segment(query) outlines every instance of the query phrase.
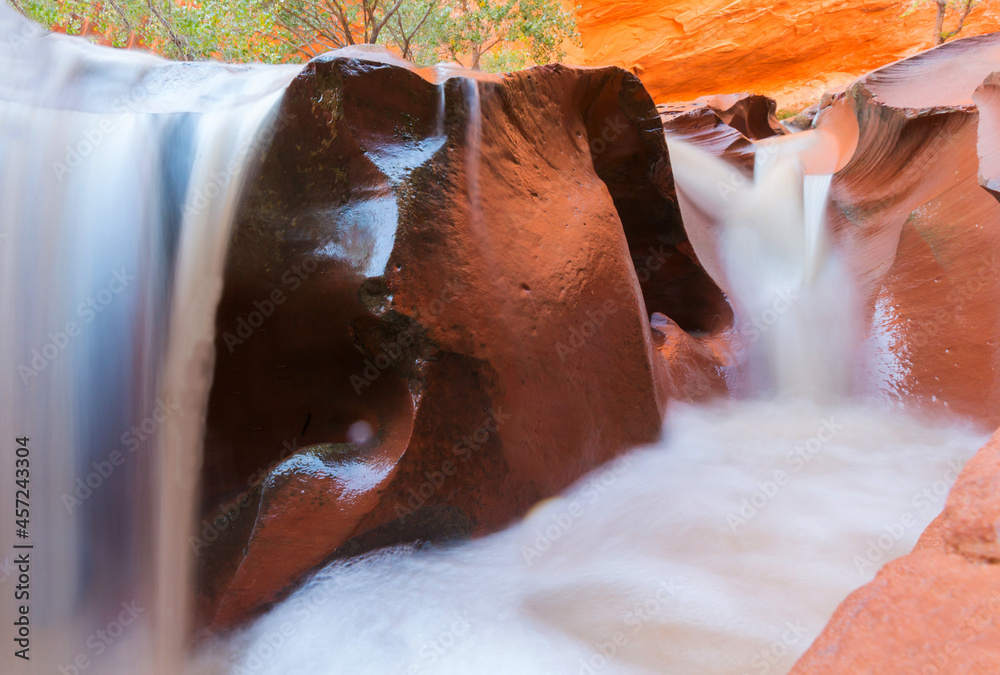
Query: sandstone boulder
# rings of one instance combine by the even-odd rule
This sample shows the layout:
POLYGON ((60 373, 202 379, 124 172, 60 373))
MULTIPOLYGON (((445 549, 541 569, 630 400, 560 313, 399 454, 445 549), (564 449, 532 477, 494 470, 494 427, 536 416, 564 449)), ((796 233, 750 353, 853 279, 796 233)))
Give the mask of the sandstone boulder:
POLYGON ((500 78, 441 71, 419 71, 382 53, 353 51, 331 53, 310 62, 288 90, 258 173, 246 190, 237 220, 218 317, 218 358, 208 414, 202 537, 199 541, 201 624, 228 627, 275 600, 312 568, 328 560, 399 542, 475 536, 496 530, 619 452, 657 437, 667 400, 701 398, 726 389, 709 352, 689 345, 690 334, 707 334, 727 321, 728 304, 688 247, 673 192, 669 159, 657 111, 637 78, 621 70, 541 66, 500 78), (669 338, 648 323, 655 311, 672 320, 669 338))

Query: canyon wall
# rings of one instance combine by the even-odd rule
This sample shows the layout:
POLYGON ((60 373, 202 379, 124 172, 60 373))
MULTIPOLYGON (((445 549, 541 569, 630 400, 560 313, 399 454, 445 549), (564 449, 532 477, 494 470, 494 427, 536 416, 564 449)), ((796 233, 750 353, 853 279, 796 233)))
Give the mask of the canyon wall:
MULTIPOLYGON (((935 16, 934 2, 928 2, 906 16, 902 16, 910 3, 903 0, 778 0, 708 0, 699 3, 688 0, 657 0, 650 2, 609 2, 605 0, 582 0, 578 16, 583 49, 571 57, 589 65, 617 65, 638 75, 657 103, 692 100, 703 95, 745 92, 769 95, 777 100, 779 109, 794 109, 819 98, 826 89, 845 86, 864 73, 931 47, 935 16)), ((970 13, 961 37, 1000 30, 1000 9, 985 2, 970 13)), ((944 29, 953 29, 957 19, 949 14, 944 29)))

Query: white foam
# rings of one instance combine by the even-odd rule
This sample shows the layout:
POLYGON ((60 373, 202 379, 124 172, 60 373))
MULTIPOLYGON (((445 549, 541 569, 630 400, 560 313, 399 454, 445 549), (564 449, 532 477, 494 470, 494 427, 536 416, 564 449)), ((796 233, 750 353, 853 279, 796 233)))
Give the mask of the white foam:
POLYGON ((872 578, 880 564, 907 552, 943 505, 948 484, 986 437, 966 426, 936 426, 870 405, 842 405, 832 409, 797 401, 761 401, 676 409, 668 420, 669 437, 655 446, 634 451, 591 474, 563 496, 539 505, 524 521, 499 534, 446 551, 389 550, 352 563, 332 566, 228 644, 214 644, 199 657, 191 672, 318 675, 410 673, 457 674, 663 673, 700 675, 786 672, 819 632, 841 600, 872 578))

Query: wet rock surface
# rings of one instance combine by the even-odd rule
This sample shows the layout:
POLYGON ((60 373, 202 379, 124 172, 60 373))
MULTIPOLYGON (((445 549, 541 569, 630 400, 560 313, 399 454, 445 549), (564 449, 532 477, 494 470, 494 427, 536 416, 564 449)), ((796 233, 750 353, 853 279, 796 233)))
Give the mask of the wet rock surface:
POLYGON ((977 418, 992 427, 1000 423, 1000 410, 992 403, 1000 393, 995 357, 1000 318, 992 309, 1000 299, 1000 204, 981 184, 977 145, 994 132, 974 101, 976 91, 993 70, 1000 69, 1000 35, 989 35, 956 41, 867 75, 844 94, 859 122, 859 146, 849 164, 835 176, 832 195, 831 223, 844 241, 872 315, 873 333, 881 336, 869 344, 869 369, 885 385, 882 396, 977 418))
POLYGON ((217 628, 234 625, 271 603, 322 562, 401 542, 447 540, 493 532, 622 450, 657 438, 667 399, 701 399, 726 389, 720 374, 701 368, 713 355, 687 342, 728 322, 728 304, 690 251, 676 205, 667 151, 656 110, 637 78, 621 70, 544 66, 499 78, 442 77, 376 53, 332 53, 311 62, 288 90, 258 175, 249 182, 236 224, 218 316, 217 364, 208 415, 204 472, 204 520, 198 540, 200 624, 217 628), (673 321, 670 341, 649 327, 654 311, 673 321))

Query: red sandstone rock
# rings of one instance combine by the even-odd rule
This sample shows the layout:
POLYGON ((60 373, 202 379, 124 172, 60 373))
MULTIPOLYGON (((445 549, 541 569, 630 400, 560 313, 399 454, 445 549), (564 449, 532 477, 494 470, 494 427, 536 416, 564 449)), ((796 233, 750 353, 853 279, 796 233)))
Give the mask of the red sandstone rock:
POLYGON ((980 185, 976 147, 982 126, 972 96, 991 70, 1000 69, 1000 34, 959 40, 869 74, 843 95, 855 111, 860 131, 858 147, 849 164, 834 177, 832 223, 846 246, 865 295, 874 313, 875 332, 882 336, 871 345, 876 378, 889 382, 883 395, 930 407, 945 407, 993 425, 1000 423, 1000 410, 990 403, 1000 392, 994 356, 1000 318, 992 309, 1000 300, 1000 205, 980 185))
POLYGON ((699 347, 684 331, 706 332, 728 323, 728 304, 688 247, 672 192, 672 179, 659 117, 638 80, 622 70, 548 66, 478 82, 454 77, 439 87, 396 60, 354 51, 314 59, 290 88, 279 114, 279 126, 237 220, 218 319, 218 360, 209 410, 205 469, 206 541, 200 548, 202 622, 219 627, 232 625, 277 598, 306 572, 329 559, 403 541, 477 535, 495 530, 617 453, 657 437, 666 400, 700 398, 725 389, 712 350, 699 347), (376 433, 366 442, 348 443, 349 426, 364 420, 376 433), (669 335, 648 325, 653 311, 671 318, 669 335))
MULTIPOLYGON (((778 107, 795 109, 818 99, 828 89, 845 86, 864 73, 932 46, 935 7, 931 1, 904 17, 908 2, 845 0, 804 0, 775 2, 762 0, 711 0, 696 3, 689 0, 661 0, 642 2, 609 2, 605 0, 583 0, 577 16, 584 49, 573 57, 589 65, 617 65, 639 75, 657 103, 688 101, 710 94, 750 91, 778 99, 778 107)), ((985 2, 971 13, 961 36, 975 35, 1000 29, 1000 12, 985 2)), ((950 16, 946 29, 952 29, 954 18, 950 16)))
POLYGON ((963 675, 1000 673, 1000 561, 997 557, 997 524, 1000 519, 1000 433, 989 442, 965 468, 948 499, 945 511, 925 536, 916 552, 885 565, 874 581, 850 595, 836 611, 826 629, 794 668, 791 675, 814 675, 927 673, 963 675))

